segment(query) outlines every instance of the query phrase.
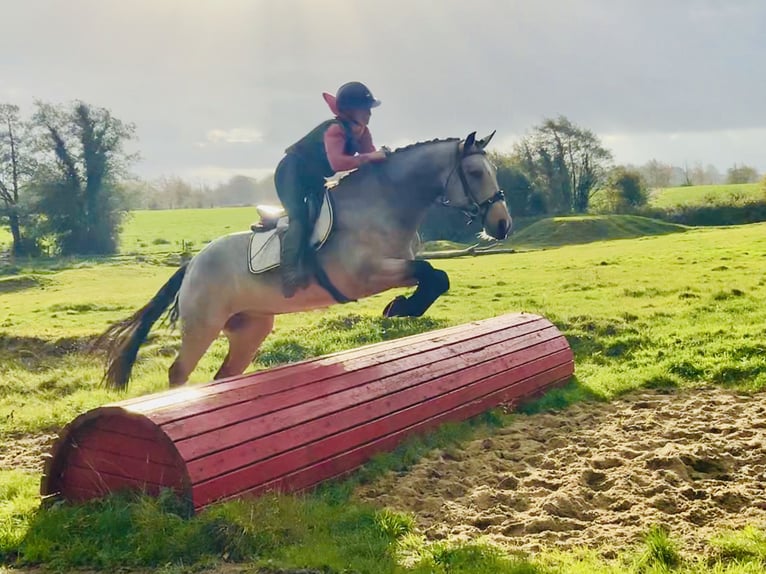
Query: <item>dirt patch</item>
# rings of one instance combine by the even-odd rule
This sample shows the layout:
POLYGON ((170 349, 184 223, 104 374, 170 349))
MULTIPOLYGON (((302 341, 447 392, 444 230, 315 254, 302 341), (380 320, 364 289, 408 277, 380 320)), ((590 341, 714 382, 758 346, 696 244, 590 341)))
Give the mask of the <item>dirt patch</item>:
POLYGON ((78 353, 83 354, 89 352, 92 345, 96 338, 95 336, 71 337, 62 338, 52 341, 34 337, 12 336, 0 332, 0 360, 11 360, 19 362, 27 369, 32 370, 44 367, 50 359, 57 359, 66 355, 78 353))
POLYGON ((3 437, 0 443, 0 470, 19 470, 33 472, 43 472, 44 456, 49 453, 52 445, 58 435, 54 434, 43 434, 34 436, 3 437))
POLYGON ((3 278, 0 278, 0 293, 7 293, 44 286, 48 282, 44 279, 34 275, 20 275, 3 278))
POLYGON ((639 540, 651 524, 666 524, 687 550, 699 550, 714 531, 751 524, 766 526, 766 408, 763 395, 745 396, 715 388, 670 393, 644 392, 606 404, 577 404, 561 412, 521 416, 489 438, 473 440, 460 451, 448 451, 429 456, 404 475, 391 474, 357 491, 358 498, 415 515, 419 527, 430 540, 470 540, 481 536, 500 544, 533 552, 543 547, 571 548, 577 546, 619 548, 639 540))

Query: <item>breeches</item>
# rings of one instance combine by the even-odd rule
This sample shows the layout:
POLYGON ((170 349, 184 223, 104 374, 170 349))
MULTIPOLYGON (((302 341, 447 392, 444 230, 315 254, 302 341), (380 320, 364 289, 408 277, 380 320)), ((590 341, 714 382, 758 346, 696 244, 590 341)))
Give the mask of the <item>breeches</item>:
POLYGON ((323 197, 325 180, 323 176, 307 173, 302 164, 300 157, 294 154, 287 154, 278 164, 275 174, 275 186, 280 201, 291 219, 298 219, 303 223, 308 224, 316 217, 323 197))

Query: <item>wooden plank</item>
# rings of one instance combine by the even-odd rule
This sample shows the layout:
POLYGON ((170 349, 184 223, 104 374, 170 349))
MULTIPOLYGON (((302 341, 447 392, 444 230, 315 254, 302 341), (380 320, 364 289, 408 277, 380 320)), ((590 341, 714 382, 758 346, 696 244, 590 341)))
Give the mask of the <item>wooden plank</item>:
MULTIPOLYGON (((330 478, 344 474, 356 468, 368 460, 376 453, 392 450, 406 438, 426 431, 448 421, 460 421, 477 415, 493 407, 518 397, 515 387, 505 387, 480 399, 462 404, 455 408, 401 430, 386 435, 374 441, 292 472, 283 475, 268 482, 246 481, 239 484, 240 490, 235 491, 236 484, 213 480, 203 485, 196 485, 193 490, 193 499, 195 508, 201 508, 215 501, 240 496, 245 493, 256 494, 274 490, 287 492, 303 490, 330 478), (215 489, 205 486, 218 485, 215 489)), ((571 364, 563 364, 552 370, 534 375, 530 383, 532 387, 564 382, 571 376, 571 364)))
MULTIPOLYGON (((333 474, 337 467, 345 468, 346 463, 336 459, 345 452, 356 453, 362 444, 376 445, 382 441, 399 438, 409 429, 428 428, 443 420, 445 413, 450 416, 449 420, 462 420, 456 418, 461 411, 471 405, 495 405, 500 403, 487 402, 487 397, 502 397, 503 401, 519 396, 519 390, 506 383, 508 374, 504 372, 485 379, 466 388, 454 391, 362 426, 328 437, 286 453, 213 479, 198 483, 192 474, 194 505, 204 505, 260 483, 268 482, 306 466, 313 466, 324 460, 333 474)), ((517 372, 534 373, 526 378, 534 378, 537 385, 560 379, 571 374, 569 363, 559 365, 548 371, 539 372, 539 365, 528 363, 518 368, 517 372)))
MULTIPOLYGON (((184 460, 189 461, 201 456, 232 447, 254 438, 278 431, 301 422, 314 419, 396 391, 404 387, 410 387, 438 377, 444 385, 461 386, 467 380, 480 376, 483 371, 501 368, 491 363, 499 358, 507 362, 530 360, 536 356, 535 346, 528 347, 531 343, 542 344, 550 340, 560 339, 559 333, 552 331, 546 334, 532 333, 529 338, 516 340, 524 351, 507 347, 500 350, 490 347, 481 352, 489 354, 490 359, 465 368, 465 357, 461 357, 457 368, 451 364, 446 372, 441 372, 432 366, 428 369, 405 373, 346 390, 341 390, 330 397, 322 397, 279 410, 276 416, 260 416, 260 412, 269 412, 277 409, 280 403, 275 399, 266 399, 254 405, 248 405, 250 410, 243 412, 238 408, 239 421, 213 432, 181 440, 175 440, 176 447, 184 460), (253 418, 245 418, 247 412, 253 418)), ((483 356, 478 351, 476 356, 483 356)))
MULTIPOLYGON (((230 448, 187 462, 187 467, 191 481, 195 483, 221 475, 337 433, 349 429, 361 432, 363 425, 378 419, 385 419, 400 411, 427 401, 432 402, 438 397, 457 388, 448 377, 437 377, 421 385, 400 389, 371 401, 360 404, 349 403, 349 407, 340 412, 334 412, 311 421, 285 413, 279 420, 297 421, 297 424, 279 432, 256 438, 230 448)), ((521 367, 518 355, 499 357, 483 372, 474 367, 475 383, 481 383, 481 377, 501 372, 509 379, 514 377, 523 378, 537 370, 544 370, 558 361, 566 362, 567 342, 557 338, 546 342, 537 352, 545 357, 539 358, 521 367)), ((351 434, 355 440, 359 436, 351 434)))
POLYGON ((168 391, 147 397, 127 400, 116 404, 135 412, 150 412, 159 404, 172 412, 152 412, 153 419, 160 425, 173 419, 172 398, 176 393, 182 410, 199 401, 205 401, 209 396, 245 387, 249 389, 255 384, 265 386, 260 391, 265 394, 281 390, 285 384, 299 385, 310 384, 323 379, 381 363, 381 355, 386 355, 385 361, 415 354, 456 342, 499 331, 512 330, 531 322, 541 323, 541 327, 552 325, 547 320, 535 315, 521 315, 503 316, 487 320, 407 337, 340 352, 306 361, 220 380, 194 387, 194 393, 186 393, 186 389, 168 391))
MULTIPOLYGON (((149 414, 153 421, 163 426, 163 430, 176 440, 185 439, 184 432, 177 430, 184 427, 192 417, 258 399, 261 403, 266 395, 281 407, 305 402, 319 396, 333 393, 325 385, 330 384, 337 388, 345 388, 397 373, 420 368, 427 368, 428 364, 446 359, 457 358, 476 351, 488 345, 506 343, 534 332, 559 332, 552 326, 546 326, 539 323, 531 323, 520 327, 516 332, 501 331, 433 349, 423 353, 393 359, 389 357, 377 357, 374 364, 357 369, 352 365, 332 377, 310 381, 309 373, 297 372, 284 381, 275 381, 284 385, 265 394, 259 384, 258 374, 253 375, 250 387, 217 394, 202 401, 196 401, 183 409, 149 414), (285 397, 281 394, 294 391, 285 397)), ((217 427, 203 428, 187 435, 205 433, 217 427)), ((218 420, 225 415, 219 411, 212 414, 214 420, 218 420)), ((232 421, 242 417, 234 415, 232 421)), ((251 405, 245 405, 245 409, 249 409, 251 405)))
MULTIPOLYGON (((349 360, 367 356, 375 356, 385 351, 404 348, 424 342, 428 345, 433 343, 438 346, 443 338, 446 342, 451 337, 470 336, 471 331, 478 330, 488 331, 511 328, 529 321, 546 319, 532 314, 518 313, 520 314, 508 314, 464 324, 457 325, 434 331, 429 331, 396 339, 374 343, 353 349, 341 351, 295 363, 274 367, 265 371, 257 372, 262 374, 269 373, 279 377, 286 370, 292 370, 299 367, 310 367, 315 364, 326 365, 336 364, 342 367, 344 363, 349 360)), ((155 398, 175 394, 174 389, 160 393, 155 394, 150 397, 138 397, 117 403, 123 406, 134 408, 139 411, 144 410, 152 410, 153 406, 144 406, 144 402, 151 401, 155 398)), ((238 384, 254 373, 241 375, 210 382, 204 385, 206 391, 216 393, 216 388, 224 386, 231 388, 237 388, 238 384)))
POLYGON ((142 438, 148 440, 155 440, 160 432, 157 426, 144 416, 125 411, 124 413, 117 415, 109 415, 97 418, 89 424, 95 427, 95 428, 113 433, 117 433, 133 437, 142 438))
MULTIPOLYGON (((254 373, 245 376, 240 382, 247 381, 246 385, 239 384, 235 389, 225 389, 218 387, 212 397, 208 394, 209 388, 198 389, 185 404, 176 408, 163 410, 149 415, 158 424, 166 424, 178 419, 213 410, 219 406, 240 402, 300 387, 313 388, 322 382, 340 376, 347 376, 353 372, 377 367, 381 365, 411 358, 410 362, 421 363, 427 362, 432 354, 448 353, 445 347, 464 342, 461 340, 453 342, 446 341, 440 345, 435 345, 433 341, 426 342, 427 348, 422 348, 415 344, 406 346, 394 352, 368 356, 357 359, 350 358, 342 364, 314 365, 309 369, 302 368, 301 364, 294 365, 293 369, 282 369, 280 377, 275 377, 271 371, 254 373)), ((528 321, 509 336, 509 330, 503 329, 490 333, 474 334, 470 337, 462 337, 466 342, 479 338, 499 334, 503 340, 529 332, 551 326, 547 321, 528 321), (533 323, 535 327, 526 327, 533 323)))
POLYGON ((182 462, 176 450, 171 450, 169 442, 157 440, 157 436, 151 440, 114 433, 99 429, 92 429, 91 432, 79 433, 79 436, 73 437, 72 443, 75 448, 84 448, 109 453, 116 457, 122 457, 135 461, 150 461, 154 463, 175 466, 182 462))
POLYGON ((177 487, 183 486, 185 475, 185 470, 176 466, 172 466, 154 463, 148 460, 143 461, 125 457, 118 457, 113 454, 81 447, 72 450, 68 459, 68 466, 72 466, 91 469, 94 474, 107 473, 117 476, 138 481, 177 487))
POLYGON ((95 472, 90 468, 73 465, 68 465, 62 477, 62 491, 66 492, 71 487, 96 490, 100 493, 105 494, 125 489, 134 490, 151 494, 156 494, 166 485, 128 478, 103 471, 95 472))
POLYGON ((506 354, 560 336, 555 328, 551 327, 545 330, 528 333, 510 340, 499 341, 494 345, 492 339, 485 339, 470 346, 444 350, 442 359, 430 364, 392 362, 369 369, 358 371, 327 381, 320 382, 305 388, 292 389, 260 399, 225 406, 199 417, 178 420, 163 426, 163 431, 175 441, 180 442, 211 431, 296 406, 303 405, 315 400, 333 400, 330 396, 356 388, 365 388, 379 380, 389 380, 398 385, 414 384, 423 377, 432 378, 460 370, 468 365, 490 360, 499 354, 506 354))

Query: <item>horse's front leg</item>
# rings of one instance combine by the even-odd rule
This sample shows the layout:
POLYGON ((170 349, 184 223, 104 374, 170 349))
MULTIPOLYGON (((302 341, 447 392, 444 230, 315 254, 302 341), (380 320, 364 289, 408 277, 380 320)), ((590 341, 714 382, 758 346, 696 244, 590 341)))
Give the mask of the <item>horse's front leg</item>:
POLYGON ((401 286, 417 284, 417 288, 409 297, 399 296, 389 303, 383 311, 383 315, 387 317, 417 317, 422 316, 438 297, 449 289, 449 277, 444 271, 434 268, 428 261, 418 260, 398 260, 398 266, 390 262, 387 266, 392 272, 398 268, 402 280, 396 286, 401 286))

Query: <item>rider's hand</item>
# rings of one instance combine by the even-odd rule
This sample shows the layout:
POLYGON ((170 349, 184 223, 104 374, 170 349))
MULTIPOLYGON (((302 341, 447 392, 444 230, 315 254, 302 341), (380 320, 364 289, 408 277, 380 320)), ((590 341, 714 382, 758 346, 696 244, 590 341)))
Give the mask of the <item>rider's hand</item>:
POLYGON ((367 161, 372 162, 377 162, 384 161, 387 157, 387 152, 382 150, 377 151, 366 154, 367 161))

